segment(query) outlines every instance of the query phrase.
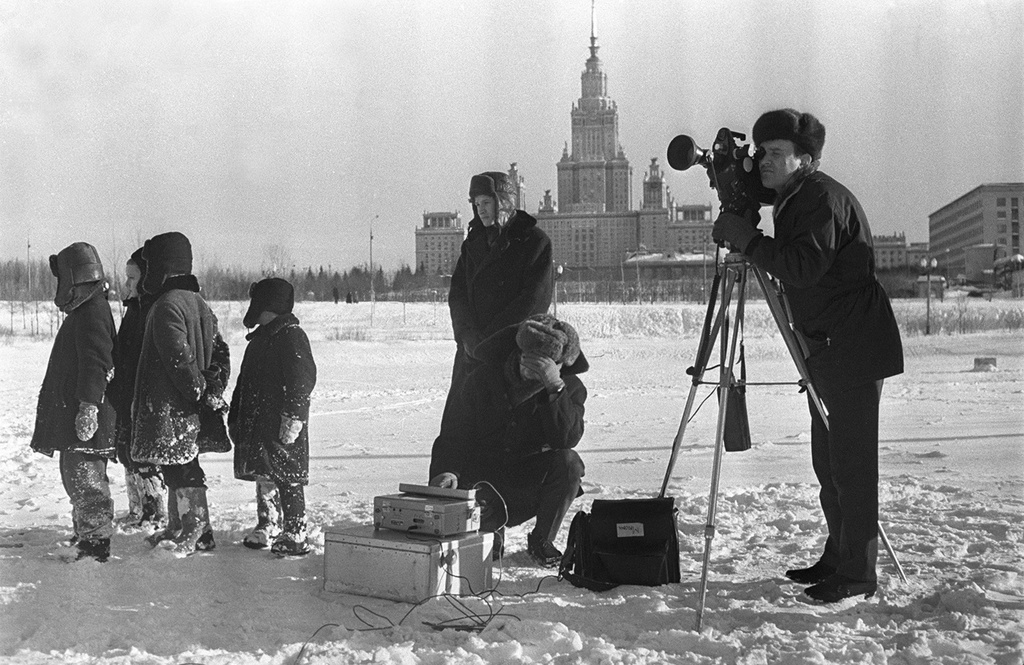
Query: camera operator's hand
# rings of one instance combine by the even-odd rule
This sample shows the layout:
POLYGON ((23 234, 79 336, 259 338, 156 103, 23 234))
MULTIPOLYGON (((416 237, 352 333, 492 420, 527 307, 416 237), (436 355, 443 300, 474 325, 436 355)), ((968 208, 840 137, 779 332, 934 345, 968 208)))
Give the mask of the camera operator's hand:
POLYGON ((430 479, 427 485, 447 489, 455 489, 458 485, 458 478, 454 473, 448 472, 443 472, 430 479))
POLYGON ((555 393, 565 387, 560 374, 561 366, 548 357, 537 353, 523 353, 520 360, 521 372, 524 378, 530 378, 540 381, 549 393, 555 393))
POLYGON ((752 222, 734 213, 722 212, 714 224, 712 238, 717 242, 727 243, 740 252, 745 253, 751 241, 762 234, 752 222))

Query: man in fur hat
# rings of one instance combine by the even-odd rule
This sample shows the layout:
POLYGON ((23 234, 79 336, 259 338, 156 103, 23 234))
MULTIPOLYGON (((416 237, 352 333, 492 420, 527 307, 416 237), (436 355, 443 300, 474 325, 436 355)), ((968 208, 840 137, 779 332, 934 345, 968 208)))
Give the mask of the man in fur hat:
POLYGON ((829 533, 821 558, 810 567, 787 570, 786 577, 809 586, 804 593, 821 602, 834 602, 850 596, 871 596, 877 588, 876 567, 878 530, 878 418, 883 379, 903 372, 903 355, 899 331, 887 295, 876 277, 871 231, 860 203, 848 189, 818 169, 825 138, 825 127, 811 114, 784 108, 763 114, 753 126, 753 140, 764 155, 760 162, 761 183, 777 192, 774 208, 775 237, 764 235, 750 220, 724 212, 714 224, 713 239, 729 244, 783 283, 797 333, 804 342, 811 379, 829 414, 826 425, 812 402, 812 464, 821 487, 819 496, 829 533))
POLYGON ((104 393, 114 371, 113 353, 115 341, 113 317, 106 296, 108 287, 99 255, 92 245, 77 241, 50 258, 50 269, 58 281, 54 303, 67 315, 57 332, 39 395, 35 426, 30 446, 33 450, 51 456, 59 452, 61 478, 71 503, 74 532, 72 540, 77 546, 79 559, 90 557, 101 562, 108 560, 113 529, 113 506, 107 476, 107 460, 115 457, 114 430, 115 414, 104 393))
POLYGON ((552 249, 550 239, 537 225, 537 220, 517 207, 515 188, 507 173, 489 171, 472 176, 469 191, 473 217, 451 280, 449 304, 454 336, 457 346, 450 387, 444 410, 446 415, 460 394, 462 383, 481 362, 475 349, 481 341, 508 326, 516 324, 531 315, 546 312, 551 302, 552 284, 552 249))
POLYGON ((492 496, 482 516, 482 529, 497 532, 496 553, 500 552, 504 526, 517 526, 536 516, 536 522, 528 537, 528 555, 541 566, 555 566, 562 556, 553 543, 572 502, 579 494, 585 465, 574 449, 584 432, 584 406, 588 391, 578 376, 590 367, 580 348, 578 335, 570 325, 547 314, 537 314, 516 325, 508 326, 479 344, 477 351, 483 362, 466 380, 459 399, 448 414, 432 450, 429 483, 441 487, 482 488, 492 496))

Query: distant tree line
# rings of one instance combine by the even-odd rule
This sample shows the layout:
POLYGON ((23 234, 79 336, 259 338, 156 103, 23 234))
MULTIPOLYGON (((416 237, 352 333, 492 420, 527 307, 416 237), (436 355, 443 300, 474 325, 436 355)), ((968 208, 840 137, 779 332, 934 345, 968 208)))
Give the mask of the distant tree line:
MULTIPOLYGON (((267 276, 283 277, 293 284, 298 301, 317 301, 362 302, 370 300, 370 270, 364 266, 357 266, 341 272, 321 266, 283 271, 215 267, 200 268, 196 274, 205 295, 210 300, 247 300, 249 285, 267 276)), ((694 276, 677 279, 641 279, 616 269, 579 271, 567 270, 558 280, 559 299, 565 301, 616 302, 705 301, 710 282, 694 276)), ((373 273, 373 295, 376 300, 425 301, 447 300, 448 277, 422 271, 414 272, 406 264, 387 274, 380 266, 373 273)), ((0 262, 0 300, 27 301, 52 299, 56 286, 47 261, 42 259, 32 262, 30 279, 29 264, 22 258, 0 262)), ((879 272, 879 278, 892 298, 915 297, 916 271, 901 268, 879 272)), ((108 270, 108 278, 123 283, 123 268, 116 275, 108 270)), ((123 284, 112 284, 112 298, 118 298, 123 284)), ((762 297, 758 288, 748 290, 748 296, 756 299, 762 297)))
MULTIPOLYGON (((250 284, 265 277, 275 276, 287 279, 295 288, 297 300, 331 301, 337 298, 340 302, 351 301, 356 302, 370 300, 371 275, 368 267, 358 266, 341 272, 320 266, 283 271, 214 267, 199 268, 196 274, 205 295, 209 300, 247 300, 250 284)), ((0 262, 0 300, 28 301, 53 299, 57 280, 51 273, 47 259, 35 260, 29 263, 21 258, 0 262)), ((448 285, 445 277, 424 273, 414 273, 409 266, 404 265, 397 270, 387 273, 379 266, 374 272, 372 282, 374 297, 379 300, 431 300, 437 298, 440 291, 446 298, 448 285)), ((111 283, 113 297, 117 297, 123 286, 123 268, 115 273, 108 268, 107 273, 111 283)))

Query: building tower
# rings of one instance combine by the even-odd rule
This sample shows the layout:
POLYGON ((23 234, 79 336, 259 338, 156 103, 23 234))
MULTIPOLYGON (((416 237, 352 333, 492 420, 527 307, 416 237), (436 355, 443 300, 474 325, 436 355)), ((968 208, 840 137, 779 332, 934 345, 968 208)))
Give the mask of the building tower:
POLYGON ((651 162, 648 173, 644 178, 644 182, 642 210, 654 210, 666 208, 664 178, 658 162, 657 158, 651 158, 651 162))
POLYGON ((597 54, 598 49, 595 31, 595 10, 592 2, 590 53, 581 76, 581 96, 571 111, 572 150, 567 144, 557 165, 558 177, 558 208, 562 213, 581 212, 608 212, 627 211, 631 209, 631 185, 632 169, 618 140, 618 120, 616 103, 607 96, 607 81, 597 54))

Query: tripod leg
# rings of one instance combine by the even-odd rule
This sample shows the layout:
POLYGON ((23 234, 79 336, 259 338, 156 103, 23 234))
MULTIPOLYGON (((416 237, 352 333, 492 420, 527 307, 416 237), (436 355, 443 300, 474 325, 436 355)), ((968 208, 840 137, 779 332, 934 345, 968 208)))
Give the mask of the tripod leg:
POLYGON ((727 310, 719 310, 715 316, 716 296, 722 283, 721 274, 715 276, 702 331, 694 364, 688 371, 692 376, 692 383, 677 433, 673 442, 672 450, 659 496, 663 498, 666 494, 686 428, 691 416, 698 386, 702 383, 703 378, 715 339, 722 325, 727 310))
POLYGON ((698 604, 696 618, 696 631, 701 632, 707 591, 707 584, 712 542, 716 533, 717 502, 724 445, 724 437, 727 415, 728 391, 734 380, 733 371, 738 343, 739 324, 732 327, 731 344, 729 338, 728 312, 729 298, 735 284, 739 284, 739 294, 737 304, 737 321, 742 320, 744 303, 745 265, 740 269, 738 279, 733 280, 733 270, 728 271, 721 301, 722 310, 725 316, 721 332, 722 337, 721 346, 723 356, 728 355, 727 361, 723 358, 718 389, 719 393, 719 415, 717 424, 711 486, 709 498, 708 515, 705 531, 705 547, 703 555, 701 578, 698 594, 698 604))
POLYGON ((878 525, 878 533, 883 545, 890 556, 896 568, 899 577, 902 582, 906 583, 908 579, 895 551, 890 542, 883 528, 881 522, 878 525))

